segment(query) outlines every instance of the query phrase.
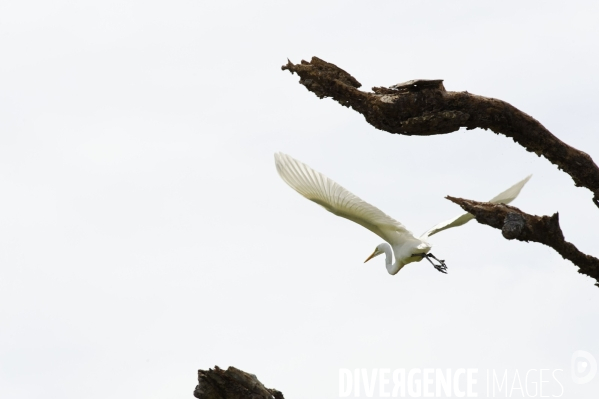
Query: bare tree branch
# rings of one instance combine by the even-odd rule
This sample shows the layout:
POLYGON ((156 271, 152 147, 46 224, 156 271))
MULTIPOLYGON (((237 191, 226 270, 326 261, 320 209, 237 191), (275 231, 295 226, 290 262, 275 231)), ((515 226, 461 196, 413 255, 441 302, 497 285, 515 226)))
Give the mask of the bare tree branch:
MULTIPOLYGON (((281 68, 300 75, 300 83, 320 98, 331 97, 342 105, 351 108, 364 115, 366 121, 378 129, 397 134, 428 136, 453 132, 463 127, 470 129, 480 128, 510 137, 528 151, 544 157, 570 175, 576 185, 588 188, 594 195, 593 201, 599 208, 599 169, 589 155, 566 144, 551 133, 538 121, 504 101, 463 92, 447 92, 441 80, 414 80, 389 87, 372 87, 373 92, 360 91, 361 84, 350 74, 334 65, 313 56, 310 62, 303 61, 299 64, 288 63, 281 68)), ((529 215, 516 208, 501 204, 482 203, 459 198, 447 197, 475 216, 478 222, 500 229, 506 239, 517 239, 523 241, 535 241, 549 246, 579 267, 579 273, 586 274, 599 282, 599 259, 582 253, 572 244, 565 240, 560 227, 557 213, 550 217, 529 215)))
POLYGON ((289 62, 281 68, 300 75, 300 83, 320 98, 331 97, 342 105, 351 108, 364 115, 365 119, 376 128, 392 133, 424 136, 451 133, 462 127, 469 129, 482 128, 510 137, 528 151, 544 157, 571 176, 576 185, 588 188, 594 195, 593 201, 599 208, 599 169, 589 155, 566 144, 557 138, 535 119, 504 101, 463 92, 449 92, 445 90, 441 80, 414 80, 389 87, 374 87, 372 92, 365 92, 358 89, 361 85, 355 78, 335 65, 314 57, 310 62, 302 61, 300 65, 289 62))
POLYGON ((247 373, 234 367, 230 367, 225 371, 216 366, 214 369, 204 370, 198 370, 198 384, 194 391, 194 396, 199 399, 284 399, 283 394, 277 390, 265 388, 255 375, 247 373))
POLYGON ((527 242, 531 241, 544 244, 554 249, 564 258, 570 261, 580 268, 578 272, 596 279, 595 285, 599 287, 599 259, 581 252, 572 244, 566 241, 560 227, 558 213, 551 216, 538 216, 528 214, 515 207, 503 204, 496 204, 475 201, 447 196, 446 198, 459 205, 466 211, 474 215, 478 222, 501 230, 504 237, 509 240, 514 239, 527 242))

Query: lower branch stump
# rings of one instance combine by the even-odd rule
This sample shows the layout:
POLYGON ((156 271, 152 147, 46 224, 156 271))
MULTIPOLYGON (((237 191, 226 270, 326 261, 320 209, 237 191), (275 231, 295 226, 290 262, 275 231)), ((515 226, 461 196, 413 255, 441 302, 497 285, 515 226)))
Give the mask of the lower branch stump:
POLYGON ((216 366, 215 368, 207 370, 198 370, 198 384, 194 391, 194 396, 199 399, 284 399, 283 395, 280 391, 273 389, 268 389, 259 381, 255 375, 247 373, 234 367, 230 367, 225 371, 216 366))

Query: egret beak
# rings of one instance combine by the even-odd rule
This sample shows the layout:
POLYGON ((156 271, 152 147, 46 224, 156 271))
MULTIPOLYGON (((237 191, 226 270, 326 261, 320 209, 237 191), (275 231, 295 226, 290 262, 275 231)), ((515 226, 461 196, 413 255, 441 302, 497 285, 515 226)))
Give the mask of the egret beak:
POLYGON ((376 250, 363 262, 365 263, 369 261, 371 259, 378 255, 377 251, 376 250))

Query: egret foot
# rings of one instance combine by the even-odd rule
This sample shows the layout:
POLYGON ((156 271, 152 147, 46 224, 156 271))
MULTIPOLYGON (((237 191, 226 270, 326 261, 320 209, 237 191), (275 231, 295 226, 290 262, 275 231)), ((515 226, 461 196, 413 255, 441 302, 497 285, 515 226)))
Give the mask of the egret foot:
POLYGON ((412 256, 421 256, 426 259, 433 265, 435 269, 442 273, 447 274, 447 267, 444 260, 440 260, 435 257, 432 253, 427 253, 429 254, 415 254, 412 256), (435 264, 431 259, 431 258, 439 262, 439 264, 435 264))
POLYGON ((444 260, 440 260, 435 257, 432 253, 429 253, 425 255, 425 256, 429 262, 433 265, 435 269, 442 273, 447 274, 447 267, 444 260), (440 264, 436 264, 432 262, 430 258, 432 258, 438 262, 440 264))

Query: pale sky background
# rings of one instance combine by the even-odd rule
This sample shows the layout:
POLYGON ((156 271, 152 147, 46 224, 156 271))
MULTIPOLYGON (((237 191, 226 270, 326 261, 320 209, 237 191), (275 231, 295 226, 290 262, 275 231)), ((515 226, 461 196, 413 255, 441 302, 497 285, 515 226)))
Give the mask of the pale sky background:
MULTIPOLYGON (((585 386, 571 383, 571 353, 583 349, 599 359, 599 288, 554 251, 541 245, 506 241, 498 231, 474 222, 432 237, 433 253, 447 262, 449 275, 440 274, 426 262, 410 264, 393 277, 387 274, 382 259, 361 263, 382 240, 364 228, 330 214, 293 192, 276 174, 272 153, 281 150, 309 164, 419 233, 461 212, 444 195, 486 200, 532 172, 534 176, 513 204, 534 215, 558 213, 566 238, 587 253, 598 256, 597 233, 599 214, 588 190, 574 187, 571 178, 503 136, 478 130, 433 137, 394 136, 371 127, 361 115, 330 100, 319 100, 279 66, 316 55, 350 72, 368 89, 418 78, 445 80, 445 88, 503 99, 536 118, 561 139, 599 159, 597 120, 599 81, 599 3, 595 1, 407 2, 294 2, 104 1, 4 1, 0 3, 0 396, 4 398, 192 398, 198 369, 234 366, 257 375, 266 386, 280 389, 288 399, 337 398, 339 368, 479 368, 479 397, 484 397, 484 371, 562 369, 563 397, 587 399, 599 392, 599 376, 585 386)), ((559 388, 544 394, 559 395, 559 388)))

